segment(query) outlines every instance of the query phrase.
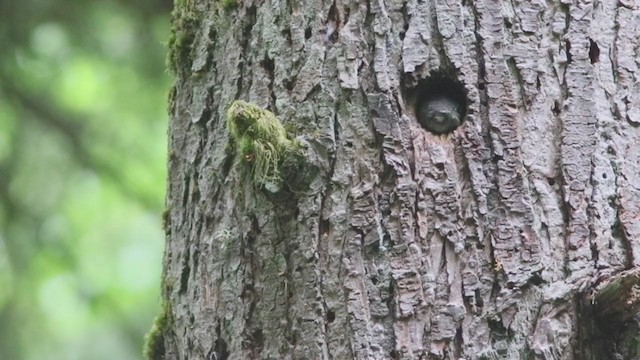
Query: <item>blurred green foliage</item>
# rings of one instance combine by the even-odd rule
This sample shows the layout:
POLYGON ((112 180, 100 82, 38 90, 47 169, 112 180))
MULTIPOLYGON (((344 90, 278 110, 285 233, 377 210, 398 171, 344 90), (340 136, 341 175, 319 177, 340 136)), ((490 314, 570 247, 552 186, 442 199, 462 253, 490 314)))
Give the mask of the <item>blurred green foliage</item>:
POLYGON ((0 359, 120 359, 141 359, 144 337, 160 307, 159 287, 164 236, 160 222, 164 199, 166 172, 166 98, 171 80, 164 68, 165 44, 169 36, 169 16, 172 5, 169 0, 122 0, 84 1, 22 0, 0 2, 0 359))

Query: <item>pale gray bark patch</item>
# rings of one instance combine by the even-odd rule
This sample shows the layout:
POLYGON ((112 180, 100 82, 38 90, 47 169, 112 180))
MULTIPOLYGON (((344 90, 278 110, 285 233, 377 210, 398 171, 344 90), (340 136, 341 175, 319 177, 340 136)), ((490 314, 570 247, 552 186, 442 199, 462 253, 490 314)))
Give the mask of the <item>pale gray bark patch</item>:
POLYGON ((189 7, 200 20, 190 52, 191 66, 178 72, 171 103, 167 241, 162 296, 169 303, 174 327, 164 336, 167 359, 581 359, 597 353, 581 325, 583 304, 575 300, 586 295, 595 283, 640 263, 640 117, 637 43, 640 38, 640 8, 632 2, 510 1, 469 0, 383 1, 241 1, 236 9, 226 11, 212 1, 192 0, 189 7), (236 98, 250 101, 275 113, 305 145, 318 174, 307 189, 274 194, 256 187, 250 179, 250 165, 236 154, 226 129, 226 110, 236 98), (415 99, 406 98, 417 82, 435 71, 441 71, 463 82, 469 105, 464 123, 449 136, 436 136, 424 130, 414 118, 415 99), (600 56, 589 51, 596 43, 600 56))
POLYGON ((438 59, 437 50, 433 48, 431 38, 429 8, 426 6, 417 6, 417 1, 412 1, 407 3, 407 15, 409 16, 408 27, 403 41, 402 56, 404 68, 404 72, 409 73, 415 71, 418 66, 425 64, 429 59, 436 63, 438 59))

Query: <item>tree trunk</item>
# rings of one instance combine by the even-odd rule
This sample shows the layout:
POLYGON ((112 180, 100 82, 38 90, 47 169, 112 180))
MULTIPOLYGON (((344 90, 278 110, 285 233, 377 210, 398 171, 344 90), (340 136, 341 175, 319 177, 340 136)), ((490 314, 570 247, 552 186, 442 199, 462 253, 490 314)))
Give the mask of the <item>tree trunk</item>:
POLYGON ((322 1, 177 0, 169 63, 177 77, 170 99, 170 151, 163 289, 164 310, 149 337, 148 356, 158 359, 630 359, 638 356, 627 329, 638 329, 627 303, 637 304, 637 276, 622 272, 640 264, 640 83, 639 74, 640 5, 631 1, 492 1, 486 0, 322 1), (302 146, 306 163, 297 172, 313 175, 302 187, 293 189, 286 179, 280 188, 265 186, 252 175, 252 154, 242 154, 227 128, 227 109, 239 99, 273 112, 302 146), (432 134, 417 115, 430 96, 445 94, 458 104, 465 122, 451 132, 432 134), (625 298, 618 313, 601 315, 613 293, 625 298))

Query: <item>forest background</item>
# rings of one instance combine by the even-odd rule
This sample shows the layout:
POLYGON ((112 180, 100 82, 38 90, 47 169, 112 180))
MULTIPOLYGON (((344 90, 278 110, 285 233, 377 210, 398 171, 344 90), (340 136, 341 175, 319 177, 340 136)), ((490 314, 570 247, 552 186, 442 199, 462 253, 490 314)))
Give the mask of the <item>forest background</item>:
POLYGON ((141 359, 144 336, 160 306, 159 285, 164 237, 161 222, 166 180, 166 99, 171 80, 164 63, 172 3, 168 0, 127 0, 84 1, 22 0, 0 2, 0 359, 65 359, 141 359))

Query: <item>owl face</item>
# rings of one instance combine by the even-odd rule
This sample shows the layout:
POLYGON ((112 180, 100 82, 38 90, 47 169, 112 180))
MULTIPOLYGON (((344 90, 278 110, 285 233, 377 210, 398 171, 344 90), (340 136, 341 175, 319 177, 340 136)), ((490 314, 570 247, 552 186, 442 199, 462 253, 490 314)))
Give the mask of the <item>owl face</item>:
POLYGON ((460 125, 460 116, 457 105, 455 102, 445 98, 433 98, 420 105, 418 114, 418 119, 422 126, 429 131, 438 135, 450 132, 460 125))

